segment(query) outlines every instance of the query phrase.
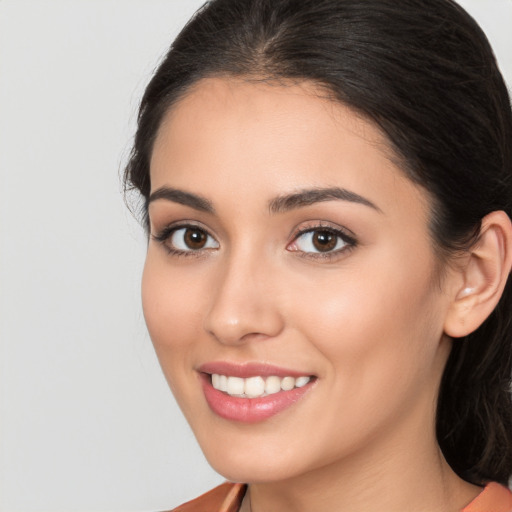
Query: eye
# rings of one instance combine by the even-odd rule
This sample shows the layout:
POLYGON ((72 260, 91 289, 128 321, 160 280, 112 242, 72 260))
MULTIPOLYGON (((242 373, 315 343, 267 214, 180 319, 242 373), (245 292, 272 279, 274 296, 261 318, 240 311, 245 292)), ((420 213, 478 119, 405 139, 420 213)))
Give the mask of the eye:
POLYGON ((327 255, 331 253, 337 253, 355 245, 355 240, 351 237, 340 231, 330 228, 326 228, 322 227, 308 230, 299 234, 288 248, 290 251, 299 251, 304 253, 323 254, 327 255))
POLYGON ((195 227, 187 227, 175 230, 168 239, 168 243, 178 250, 182 251, 195 250, 199 250, 207 248, 218 248, 218 243, 213 238, 204 231, 195 227))
POLYGON ((170 227, 165 229, 159 234, 153 237, 154 239, 164 244, 167 249, 172 253, 179 254, 196 252, 207 249, 215 249, 219 247, 219 243, 209 234, 204 230, 196 226, 181 226, 177 227, 170 227))

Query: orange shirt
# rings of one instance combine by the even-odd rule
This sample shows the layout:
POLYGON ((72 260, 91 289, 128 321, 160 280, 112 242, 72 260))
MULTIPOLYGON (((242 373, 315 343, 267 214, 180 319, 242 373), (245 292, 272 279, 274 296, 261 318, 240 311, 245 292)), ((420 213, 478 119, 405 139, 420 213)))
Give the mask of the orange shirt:
MULTIPOLYGON (((245 484, 224 483, 203 495, 174 509, 170 512, 238 512, 246 490, 245 484)), ((462 512, 512 512, 512 492, 507 488, 495 482, 490 482, 473 501, 460 511, 462 512)))

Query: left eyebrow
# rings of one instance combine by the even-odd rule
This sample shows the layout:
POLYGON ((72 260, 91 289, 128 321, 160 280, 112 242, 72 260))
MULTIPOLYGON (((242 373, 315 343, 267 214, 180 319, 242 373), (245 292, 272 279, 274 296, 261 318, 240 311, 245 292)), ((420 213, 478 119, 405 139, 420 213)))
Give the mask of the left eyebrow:
POLYGON ((190 207, 196 210, 208 213, 214 213, 215 211, 211 201, 199 195, 173 188, 167 187, 162 187, 150 194, 147 203, 148 206, 152 202, 162 199, 190 207))
POLYGON ((343 188, 332 187, 330 188, 319 188, 302 190, 298 192, 274 198, 269 203, 269 209, 271 213, 282 213, 291 210, 311 205, 320 202, 335 200, 341 200, 359 204, 369 207, 383 214, 381 209, 369 200, 358 194, 343 188))

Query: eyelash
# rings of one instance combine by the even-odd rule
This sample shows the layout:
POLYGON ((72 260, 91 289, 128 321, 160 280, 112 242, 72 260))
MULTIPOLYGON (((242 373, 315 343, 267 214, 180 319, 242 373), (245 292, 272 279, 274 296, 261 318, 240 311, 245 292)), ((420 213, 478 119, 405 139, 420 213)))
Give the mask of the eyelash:
MULTIPOLYGON (((289 251, 298 253, 299 256, 307 259, 320 260, 332 260, 343 254, 352 250, 359 244, 354 236, 339 228, 321 222, 304 229, 300 230, 295 233, 291 242, 287 246, 297 242, 302 236, 319 231, 331 234, 342 240, 345 246, 340 249, 323 253, 321 252, 306 252, 295 249, 289 251)), ((195 229, 202 232, 207 236, 213 238, 206 230, 194 224, 186 224, 173 225, 167 226, 158 233, 151 236, 154 240, 162 245, 167 251, 169 255, 179 257, 199 257, 204 256, 206 251, 210 250, 210 248, 184 251, 170 247, 167 242, 175 232, 184 229, 195 229)))
POLYGON ((309 233, 320 232, 326 232, 340 239, 346 245, 338 250, 336 250, 323 253, 321 252, 307 252, 296 250, 293 252, 297 252, 300 257, 315 260, 333 260, 354 249, 358 244, 357 240, 353 234, 349 234, 346 230, 321 222, 319 222, 307 228, 299 230, 293 235, 293 239, 290 245, 295 243, 303 236, 309 233))
POLYGON ((174 233, 182 229, 195 229, 204 233, 209 237, 212 237, 206 230, 197 225, 189 223, 183 223, 185 224, 172 225, 165 227, 158 233, 151 236, 154 240, 162 245, 167 251, 169 255, 179 257, 199 257, 204 256, 204 251, 208 249, 198 250, 194 250, 184 251, 170 247, 167 243, 174 233))

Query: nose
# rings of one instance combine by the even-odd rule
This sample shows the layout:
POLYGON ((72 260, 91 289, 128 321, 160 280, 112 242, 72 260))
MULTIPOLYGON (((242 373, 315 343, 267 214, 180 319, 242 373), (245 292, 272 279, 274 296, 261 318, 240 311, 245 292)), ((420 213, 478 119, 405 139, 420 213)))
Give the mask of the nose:
POLYGON ((277 284, 268 267, 261 259, 257 262, 257 257, 248 255, 234 256, 224 264, 217 274, 213 288, 210 292, 211 299, 210 308, 205 317, 204 326, 205 330, 219 342, 228 345, 234 345, 257 339, 264 339, 277 336, 285 326, 279 310, 277 284))

